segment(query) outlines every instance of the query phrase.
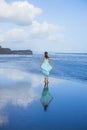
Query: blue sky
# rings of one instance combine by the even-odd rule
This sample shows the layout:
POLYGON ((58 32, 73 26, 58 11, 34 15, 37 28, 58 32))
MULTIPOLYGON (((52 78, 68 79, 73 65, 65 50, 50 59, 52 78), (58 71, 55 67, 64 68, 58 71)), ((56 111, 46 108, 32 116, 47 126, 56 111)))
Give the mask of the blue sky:
POLYGON ((12 49, 30 49, 34 51, 39 51, 64 52, 71 52, 86 53, 87 51, 87 23, 87 1, 85 0, 53 0, 55 1, 47 0, 0 0, 0 44, 4 47, 8 47, 12 49))

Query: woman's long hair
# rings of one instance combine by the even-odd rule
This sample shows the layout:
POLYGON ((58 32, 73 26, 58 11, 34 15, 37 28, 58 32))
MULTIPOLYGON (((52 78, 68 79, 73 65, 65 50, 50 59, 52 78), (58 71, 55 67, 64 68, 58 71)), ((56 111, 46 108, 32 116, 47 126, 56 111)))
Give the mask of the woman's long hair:
POLYGON ((44 52, 44 56, 47 60, 48 57, 49 59, 48 52, 44 52))

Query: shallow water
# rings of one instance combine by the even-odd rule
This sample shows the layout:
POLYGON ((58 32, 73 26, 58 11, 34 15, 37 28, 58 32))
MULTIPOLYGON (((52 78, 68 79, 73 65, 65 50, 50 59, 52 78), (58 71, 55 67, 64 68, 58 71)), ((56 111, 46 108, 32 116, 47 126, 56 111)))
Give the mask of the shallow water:
POLYGON ((54 130, 87 130, 87 55, 83 54, 84 55, 70 54, 72 55, 66 54, 68 55, 62 54, 57 54, 53 55, 53 53, 51 56, 54 66, 49 78, 48 90, 46 90, 43 95, 44 81, 43 76, 41 72, 40 66, 40 62, 42 55, 25 56, 13 55, 0 55, 0 130, 49 130, 47 129, 54 130), (48 104, 44 104, 48 102, 50 103, 48 104), (41 102, 44 101, 44 103, 41 102), (42 96, 44 95, 45 97, 42 96))
POLYGON ((49 104, 47 108, 48 109, 44 109, 41 100, 42 95, 44 86, 43 77, 38 75, 17 70, 11 69, 3 69, 2 73, 3 77, 0 77, 0 130, 39 130, 49 130, 47 129, 54 130, 87 130, 87 88, 86 84, 59 79, 50 77, 49 79, 48 90, 52 97, 52 99, 49 104))

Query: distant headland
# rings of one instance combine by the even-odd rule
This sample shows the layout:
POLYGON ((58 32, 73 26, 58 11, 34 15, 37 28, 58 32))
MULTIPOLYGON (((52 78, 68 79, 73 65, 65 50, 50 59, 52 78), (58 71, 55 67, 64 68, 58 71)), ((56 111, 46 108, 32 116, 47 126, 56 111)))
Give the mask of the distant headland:
POLYGON ((1 45, 0 48, 0 54, 12 54, 25 55, 32 55, 34 53, 30 50, 12 50, 9 48, 3 48, 1 45))

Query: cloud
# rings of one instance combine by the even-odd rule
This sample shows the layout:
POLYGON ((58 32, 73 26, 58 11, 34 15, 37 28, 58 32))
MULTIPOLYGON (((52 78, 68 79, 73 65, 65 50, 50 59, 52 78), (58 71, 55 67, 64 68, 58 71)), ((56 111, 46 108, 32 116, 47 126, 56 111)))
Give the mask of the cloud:
POLYGON ((26 83, 26 84, 22 82, 23 83, 16 83, 18 84, 11 86, 13 87, 7 87, 7 86, 0 89, 0 109, 4 107, 9 103, 14 104, 12 105, 18 106, 27 107, 27 105, 31 103, 35 100, 39 99, 40 97, 40 95, 34 90, 35 89, 28 84, 30 83, 26 83))
POLYGON ((42 10, 39 8, 38 8, 31 4, 27 1, 19 1, 7 3, 5 0, 1 0, 0 3, 0 22, 8 22, 13 23, 19 25, 31 25, 29 26, 25 26, 23 29, 22 26, 17 26, 11 29, 11 28, 8 30, 0 31, 0 43, 6 43, 6 42, 10 44, 15 42, 15 44, 21 43, 22 44, 33 42, 34 44, 35 40, 41 41, 39 40, 54 41, 63 42, 64 40, 64 27, 57 25, 51 24, 47 22, 44 22, 40 23, 35 20, 36 16, 40 14, 41 14, 42 10))
MULTIPOLYGON (((8 117, 4 111, 7 104, 9 103, 15 106, 27 107, 30 104, 36 100, 40 99, 40 95, 35 89, 36 86, 37 88, 37 83, 35 85, 35 80, 38 81, 37 80, 37 78, 33 77, 33 74, 32 77, 36 80, 32 79, 33 80, 31 84, 29 81, 30 81, 29 78, 32 76, 30 75, 29 75, 23 72, 15 70, 7 69, 0 69, 0 126, 9 122, 8 117), (1 78, 4 77, 3 79, 1 78), (21 78, 20 76, 21 74, 21 78), (27 77, 28 79, 26 79, 27 77), (3 81, 3 85, 2 83, 3 81)), ((39 84, 39 81, 38 82, 39 84)))
POLYGON ((35 87, 37 87, 40 82, 39 83, 39 78, 37 78, 37 76, 33 74, 29 74, 18 70, 8 69, 0 69, 0 110, 8 104, 9 102, 14 105, 26 107, 28 104, 34 102, 32 101, 39 99, 37 98, 41 98, 40 97, 39 93, 35 91, 35 87), (6 82, 3 81, 5 80, 6 82))
POLYGON ((39 93, 35 91, 35 87, 34 89, 33 86, 28 83, 25 83, 24 80, 20 82, 15 81, 17 82, 14 86, 14 82, 11 87, 10 85, 9 87, 8 83, 4 84, 4 86, 2 87, 0 87, 0 126, 9 122, 8 117, 5 112, 5 114, 3 114, 4 113, 4 109, 8 103, 9 103, 15 106, 26 107, 30 104, 36 100, 40 99, 40 97, 39 93), (2 114, 1 113, 2 111, 2 114))
MULTIPOLYGON (((27 76, 27 74, 25 73, 21 73, 21 71, 15 71, 17 70, 12 71, 11 69, 6 69, 0 68, 0 80, 2 76, 2 79, 4 75, 4 78, 7 77, 5 78, 13 81, 19 81, 25 79, 23 78, 27 76)), ((11 65, 11 64, 10 63, 10 65, 11 65)))
MULTIPOLYGON (((43 76, 30 73, 28 73, 18 70, 10 69, 0 68, 0 126, 4 124, 9 123, 8 114, 6 114, 5 109, 5 108, 9 103, 13 105, 14 106, 18 106, 26 108, 28 105, 39 99, 39 101, 41 97, 41 93, 38 92, 35 88, 39 86, 41 84, 43 84, 43 76), (9 79, 9 82, 6 81, 9 79), (3 81, 3 86, 2 84, 3 81), (3 76, 3 80, 2 78, 3 76)), ((59 81, 59 80, 54 78, 50 78, 51 84, 58 83, 59 81)))
MULTIPOLYGON (((35 88, 39 86, 39 85, 43 83, 43 76, 35 74, 23 72, 19 70, 9 69, 0 68, 0 110, 4 110, 2 109, 9 103, 14 104, 12 105, 18 106, 27 107, 28 105, 29 104, 36 100, 40 99, 41 96, 40 93, 37 92, 35 88), (20 76, 21 74, 21 78, 20 76)), ((59 80, 55 78, 50 78, 51 83, 58 83, 60 81, 61 83, 61 80, 59 80)))
POLYGON ((0 42, 3 42, 4 40, 4 35, 2 34, 0 34, 0 42))
POLYGON ((48 40, 56 40, 61 41, 63 39, 64 33, 64 27, 60 26, 47 23, 48 22, 39 23, 35 21, 34 20, 31 26, 32 26, 32 31, 31 36, 34 38, 43 38, 44 40, 44 38, 48 40))
POLYGON ((4 35, 4 37, 5 41, 18 42, 26 42, 24 41, 28 40, 28 36, 29 36, 28 32, 27 32, 24 30, 20 28, 21 29, 17 28, 14 28, 14 29, 7 31, 4 35))
MULTIPOLYGON (((28 105, 39 99, 39 101, 41 97, 41 93, 40 93, 34 88, 37 87, 41 84, 43 84, 43 76, 39 75, 41 76, 35 74, 23 72, 19 70, 9 69, 0 68, 0 126, 2 126, 4 124, 9 123, 8 114, 6 114, 5 109, 5 108, 8 104, 9 103, 15 106, 18 106, 26 108, 28 105), (9 82, 7 81, 9 78, 9 82), (3 79, 1 78, 4 77, 3 79), (3 86, 2 84, 3 81, 3 86), (15 85, 14 83, 15 81, 15 85)), ((54 83, 56 82, 57 84, 58 80, 58 79, 51 78, 50 81, 54 83)))
POLYGON ((35 19, 37 15, 41 14, 42 10, 39 8, 38 8, 26 1, 17 1, 12 3, 8 3, 4 0, 0 0, 0 22, 7 22, 14 23, 20 25, 27 25, 31 24, 34 19, 35 19))
POLYGON ((42 39, 40 40, 46 39, 44 40, 58 41, 62 42, 64 39, 64 27, 56 25, 50 24, 46 22, 41 23, 34 21, 33 21, 31 25, 32 26, 27 27, 30 28, 26 30, 26 28, 15 28, 5 32, 2 32, 0 35, 0 41, 3 42, 22 42, 26 43, 24 42, 30 42, 28 41, 32 40, 30 41, 39 40, 42 39))

